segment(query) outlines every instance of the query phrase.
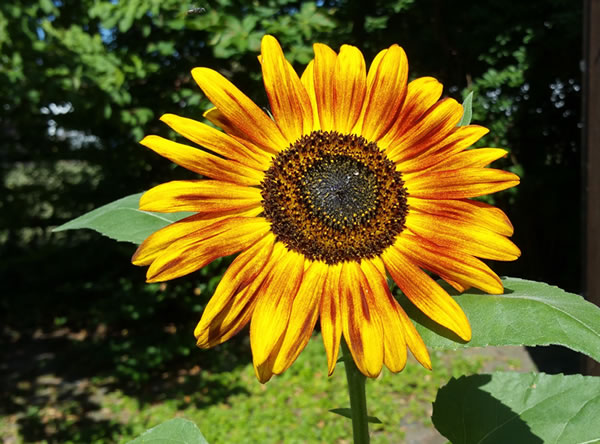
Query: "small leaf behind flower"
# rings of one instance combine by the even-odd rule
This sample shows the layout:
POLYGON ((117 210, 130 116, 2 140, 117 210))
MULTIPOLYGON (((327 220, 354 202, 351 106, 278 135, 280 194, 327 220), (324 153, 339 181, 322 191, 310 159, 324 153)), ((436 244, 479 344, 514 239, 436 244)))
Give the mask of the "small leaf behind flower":
POLYGON ((464 126, 469 125, 472 119, 472 106, 473 92, 470 92, 465 99, 462 105, 464 110, 463 115, 460 122, 459 122, 458 126, 464 126))
POLYGON ((76 229, 91 229, 115 240, 139 244, 147 237, 154 232, 178 220, 193 214, 189 212, 167 213, 160 213, 148 212, 139 210, 139 201, 142 193, 138 193, 123 198, 93 210, 54 229, 53 231, 60 231, 76 229))
POLYGON ((176 444, 208 444, 208 442, 194 423, 188 420, 181 418, 175 418, 149 429, 137 438, 127 444, 159 444, 163 443, 176 444))
MULTIPOLYGON (((336 408, 334 409, 330 409, 329 411, 347 418, 350 419, 352 418, 351 413, 351 409, 349 408, 336 408)), ((382 424, 381 419, 380 421, 377 417, 371 416, 367 416, 367 420, 369 423, 382 424)))

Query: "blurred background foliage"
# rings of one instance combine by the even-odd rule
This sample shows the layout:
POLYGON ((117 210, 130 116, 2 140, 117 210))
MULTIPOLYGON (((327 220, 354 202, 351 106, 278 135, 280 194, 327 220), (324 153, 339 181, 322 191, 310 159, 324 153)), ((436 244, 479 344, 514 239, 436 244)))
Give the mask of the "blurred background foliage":
MULTIPOLYGON (((46 368, 70 378, 110 376, 116 385, 135 394, 158 389, 145 384, 174 368, 199 366, 221 372, 250 361, 244 336, 212 353, 195 352, 192 331, 228 260, 217 261, 198 273, 164 285, 145 285, 144 271, 129 264, 134 245, 117 243, 87 231, 51 233, 52 228, 103 204, 171 179, 191 177, 189 173, 137 144, 146 133, 176 138, 157 118, 167 112, 198 119, 210 105, 190 76, 192 67, 208 66, 224 74, 261 106, 268 106, 257 59, 261 36, 274 33, 299 73, 312 57, 312 42, 324 42, 336 49, 345 42, 360 47, 368 62, 381 49, 398 42, 407 52, 412 76, 436 76, 445 86, 444 94, 460 100, 474 90, 474 121, 492 129, 481 145, 506 147, 511 154, 496 164, 520 174, 523 184, 492 199, 509 214, 516 228, 514 239, 524 255, 515 263, 493 265, 500 274, 545 281, 573 292, 580 291, 580 197, 581 3, 568 0, 447 2, 440 0, 371 0, 268 1, 212 0, 186 3, 179 0, 24 0, 0 2, 0 264, 3 357, 0 369, 4 391, 26 396, 29 389, 15 386, 18 379, 46 368)), ((4 411, 10 413, 24 407, 7 400, 4 411)))

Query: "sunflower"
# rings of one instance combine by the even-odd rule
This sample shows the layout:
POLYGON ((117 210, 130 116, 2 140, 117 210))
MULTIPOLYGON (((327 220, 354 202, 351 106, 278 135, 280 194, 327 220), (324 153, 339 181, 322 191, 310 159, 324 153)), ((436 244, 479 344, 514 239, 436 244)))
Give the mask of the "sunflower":
POLYGON ((469 322, 460 307, 432 277, 434 273, 460 292, 472 286, 493 294, 502 294, 503 286, 497 275, 478 258, 506 261, 516 259, 521 252, 508 238, 514 229, 503 211, 472 198, 518 185, 518 175, 485 167, 507 153, 499 148, 467 149, 489 131, 479 125, 457 126, 464 112, 461 104, 450 98, 441 99, 442 85, 432 77, 420 77, 408 83, 408 61, 402 48, 396 44, 378 53, 367 71, 362 53, 353 46, 343 45, 337 53, 324 44, 314 44, 315 56, 299 78, 272 35, 262 38, 260 62, 272 118, 218 72, 207 68, 193 68, 192 76, 214 106, 203 115, 222 131, 200 122, 167 113, 160 119, 182 136, 204 148, 199 149, 152 135, 144 138, 140 144, 207 179, 166 182, 147 191, 140 200, 140 210, 156 212, 191 211, 195 214, 153 233, 139 247, 132 260, 135 265, 148 265, 147 282, 167 281, 193 272, 219 257, 239 253, 225 273, 195 330, 198 347, 209 348, 229 339, 248 324, 255 372, 261 383, 286 370, 305 347, 319 319, 330 375, 334 370, 342 334, 361 373, 376 378, 384 365, 394 373, 404 369, 408 349, 425 368, 432 368, 428 352, 411 321, 391 293, 387 281, 388 274, 419 310, 466 341, 472 337, 469 322))

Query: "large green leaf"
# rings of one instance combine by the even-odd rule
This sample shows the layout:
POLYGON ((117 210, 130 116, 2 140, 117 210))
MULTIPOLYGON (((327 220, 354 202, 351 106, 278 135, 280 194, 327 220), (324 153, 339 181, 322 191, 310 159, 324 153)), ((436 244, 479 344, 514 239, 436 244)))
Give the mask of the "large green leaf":
POLYGON ((130 441, 129 444, 209 444, 198 428, 192 421, 181 418, 174 418, 148 430, 134 440, 130 441))
POLYGON ((448 384, 440 389, 433 405, 432 419, 436 429, 454 444, 483 443, 487 444, 498 443, 566 443, 570 444, 600 442, 600 378, 571 375, 526 374, 511 372, 500 372, 489 375, 472 375, 450 380, 448 384))
POLYGON ((600 308, 575 294, 568 293, 558 288, 542 283, 514 278, 502 278, 505 289, 505 295, 489 295, 476 290, 470 290, 454 298, 466 313, 472 326, 473 336, 471 342, 465 343, 450 331, 434 323, 409 303, 403 303, 410 316, 418 323, 417 328, 428 346, 435 349, 455 349, 467 347, 481 347, 491 345, 529 345, 527 346, 558 344, 586 354, 600 362, 600 308))
POLYGON ((124 241, 139 244, 152 233, 182 218, 194 214, 189 212, 167 213, 159 213, 147 212, 139 210, 139 201, 142 193, 137 193, 123 198, 98 208, 64 224, 54 229, 56 231, 87 228, 92 229, 102 234, 118 241, 124 241))

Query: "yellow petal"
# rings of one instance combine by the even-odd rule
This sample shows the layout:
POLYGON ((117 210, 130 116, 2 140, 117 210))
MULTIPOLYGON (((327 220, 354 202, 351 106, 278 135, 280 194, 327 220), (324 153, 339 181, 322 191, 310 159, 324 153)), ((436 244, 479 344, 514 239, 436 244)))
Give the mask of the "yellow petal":
POLYGON ((152 234, 142 242, 132 257, 132 263, 139 266, 151 264, 168 246, 180 239, 222 220, 234 217, 252 217, 256 216, 262 212, 262 208, 255 208, 248 210, 231 212, 214 218, 214 214, 196 214, 168 225, 152 234))
POLYGON ((412 303, 431 319, 454 332, 460 337, 467 341, 471 339, 471 330, 468 320, 459 305, 431 278, 417 266, 398 249, 394 245, 383 252, 382 258, 389 273, 400 288, 412 303))
MULTIPOLYGON (((216 126, 226 132, 227 135, 232 136, 236 136, 240 138, 244 138, 245 134, 231 122, 217 107, 213 107, 203 112, 203 117, 208 120, 216 126)), ((278 150, 273 149, 268 151, 270 153, 277 153, 278 150)), ((265 146, 258 150, 259 152, 262 151, 262 148, 269 149, 265 146)))
POLYGON ((341 312, 343 333, 356 365, 363 374, 373 378, 380 374, 383 363, 383 336, 381 320, 376 305, 374 295, 359 264, 355 262, 344 262, 342 266, 342 272, 340 280, 340 290, 341 312))
MULTIPOLYGON (((188 139, 220 155, 238 162, 251 168, 261 171, 267 170, 271 155, 262 148, 255 145, 248 144, 246 145, 239 142, 231 136, 203 123, 171 114, 166 114, 161 116, 161 120, 174 130, 188 139)), ((211 117, 215 117, 216 110, 211 113, 207 112, 211 117)))
MULTIPOLYGON (((263 171, 269 167, 272 159, 282 148, 275 146, 259 145, 247 139, 246 135, 238 128, 219 110, 215 107, 203 112, 203 116, 212 123, 225 131, 232 141, 243 146, 245 150, 255 156, 258 163, 258 168, 263 171)), ((217 131, 216 134, 223 134, 217 131)))
POLYGON ((140 143, 181 166, 209 178, 235 183, 239 185, 257 185, 261 183, 264 175, 261 171, 245 165, 234 160, 223 159, 201 150, 182 144, 171 141, 158 136, 151 135, 144 138, 140 143))
POLYGON ((334 119, 334 114, 336 110, 334 99, 334 77, 337 55, 332 49, 325 45, 317 43, 313 45, 315 54, 314 65, 314 87, 319 116, 320 128, 325 131, 336 130, 334 119))
POLYGON ((265 35, 261 43, 262 67, 264 84, 270 103, 272 112, 276 122, 289 143, 293 143, 303 135, 310 133, 313 128, 313 121, 312 110, 308 95, 298 76, 285 58, 280 46, 276 39, 269 35, 265 35))
POLYGON ((511 261, 517 259, 520 255, 520 250, 508 239, 504 236, 482 227, 465 222, 461 220, 415 212, 411 212, 406 219, 406 228, 421 237, 443 247, 447 247, 461 252, 482 258, 505 261, 511 261))
POLYGON ((456 170, 436 171, 412 174, 404 174, 404 178, 409 194, 414 197, 430 199, 461 199, 475 197, 493 193, 518 185, 520 181, 519 176, 506 171, 489 168, 464 168, 456 170))
POLYGON ((260 364, 256 364, 252 367, 254 367, 255 374, 257 378, 260 383, 264 384, 270 380, 273 375, 274 356, 270 354, 269 358, 260 364))
POLYGON ((199 347, 204 348, 212 347, 228 340, 248 323, 253 312, 256 301, 256 291, 252 289, 252 283, 256 287, 260 286, 268 270, 266 266, 270 259, 275 239, 274 235, 268 234, 237 257, 228 268, 204 310, 201 318, 194 332, 199 347))
POLYGON ((305 347, 311 336, 319 314, 319 307, 324 289, 324 285, 327 275, 327 271, 329 266, 321 262, 312 262, 305 271, 301 285, 293 301, 289 321, 282 344, 276 355, 272 371, 276 374, 280 374, 288 368, 296 359, 300 353, 305 347))
POLYGON ((477 149, 473 149, 460 152, 453 155, 449 155, 444 159, 437 163, 427 171, 432 171, 455 170, 467 168, 483 168, 496 160, 506 156, 508 153, 506 150, 497 148, 481 148, 477 149))
MULTIPOLYGON (((431 361, 426 347, 422 339, 411 322, 403 309, 389 291, 385 291, 388 298, 389 304, 388 308, 394 311, 401 325, 403 340, 417 360, 420 363, 426 368, 431 370, 431 361)), ((384 278, 387 276, 384 262, 378 257, 370 261, 384 278)), ((399 356, 397 361, 391 361, 391 357, 386 358, 384 355, 384 361, 391 371, 401 367, 401 363, 402 356, 399 356)), ((384 333, 387 333, 387 324, 384 324, 386 329, 384 333)), ((385 350, 388 350, 387 345, 385 350)))
POLYGON ((328 364, 328 374, 331 375, 334 370, 338 356, 342 331, 341 320, 341 310, 339 297, 340 289, 340 276, 342 268, 341 264, 336 264, 328 267, 328 273, 326 279, 324 293, 321 299, 320 314, 320 321, 322 337, 327 356, 328 364))
POLYGON ((513 226, 509 219, 503 211, 491 205, 479 201, 464 199, 449 200, 437 199, 422 199, 409 196, 407 201, 410 211, 414 211, 456 219, 465 223, 489 229, 494 232, 506 236, 511 236, 514 232, 513 226))
POLYGON ((380 272, 380 268, 384 265, 378 257, 372 260, 365 260, 361 262, 361 267, 368 283, 374 294, 383 327, 384 349, 384 362, 390 371, 395 372, 401 371, 405 366, 407 358, 407 354, 406 343, 404 337, 404 329, 397 310, 402 310, 390 292, 385 275, 380 272), (377 261, 381 265, 374 265, 377 261))
POLYGON ((214 180, 190 180, 188 181, 173 181, 161 184, 149 190, 142 195, 139 206, 140 210, 147 211, 169 213, 173 212, 190 211, 198 212, 199 214, 216 213, 244 210, 261 206, 262 196, 259 188, 250 187, 214 180))
POLYGON ((503 294, 503 286, 499 277, 484 263, 470 255, 462 253, 453 249, 438 246, 425 239, 414 236, 408 233, 404 233, 398 240, 396 246, 400 249, 411 259, 422 267, 443 277, 459 283, 478 288, 490 294, 503 294))
POLYGON ((451 131, 442 139, 431 145, 425 143, 416 145, 413 150, 406 150, 397 152, 396 155, 390 157, 390 160, 396 162, 398 170, 404 173, 416 172, 421 171, 434 166, 444 161, 447 157, 464 150, 472 145, 490 131, 488 129, 477 125, 469 125, 456 128, 451 131))
POLYGON ((301 81, 309 96, 310 101, 312 110, 313 118, 313 127, 315 131, 321 129, 320 125, 318 107, 317 103, 314 80, 314 61, 311 61, 306 67, 301 77, 301 81))
POLYGON ((355 128, 356 132, 370 141, 376 141, 387 132, 396 119, 406 95, 408 71, 408 63, 406 55, 403 49, 397 45, 392 45, 373 61, 367 77, 367 91, 360 121, 363 127, 355 128))
POLYGON ((271 159, 282 149, 277 146, 270 146, 264 145, 260 146, 253 142, 247 139, 245 133, 235 126, 220 110, 215 107, 203 112, 203 116, 212 123, 226 132, 229 137, 239 144, 245 147, 245 149, 257 157, 261 170, 266 170, 271 163, 271 159))
MULTIPOLYGON (((281 261, 283 257, 288 253, 281 243, 275 243, 270 259, 261 272, 245 291, 254 296, 255 301, 261 296, 263 283, 267 277, 272 275, 273 271, 281 261)), ((283 336, 275 345, 273 350, 267 359, 263 363, 257 364, 254 360, 254 369, 258 380, 262 383, 266 383, 273 375, 273 367, 276 354, 282 342, 283 336)))
POLYGON ((334 79, 334 95, 335 111, 333 116, 335 128, 339 133, 346 134, 350 133, 359 118, 366 93, 366 65, 362 54, 356 47, 348 45, 343 45, 336 60, 334 79))
MULTIPOLYGON (((303 276, 304 256, 292 251, 287 251, 265 279, 258 291, 258 299, 250 326, 250 339, 255 367, 265 362, 273 350, 282 339, 289 320, 293 301, 302 281, 303 276)), ((278 242, 274 248, 278 249, 287 248, 278 242)))
POLYGON ((413 355, 422 366, 429 370, 432 370, 431 360, 425 344, 412 322, 401 307, 399 307, 398 314, 404 329, 404 336, 408 347, 413 355))
POLYGON ((228 80, 216 71, 206 68, 194 68, 191 75, 209 99, 222 113, 247 139, 269 151, 279 151, 285 148, 290 144, 284 137, 276 124, 253 102, 228 80))
POLYGON ((190 273, 203 267, 217 258, 233 254, 245 249, 267 234, 270 230, 270 225, 264 218, 233 217, 221 220, 188 235, 171 244, 156 258, 147 271, 147 282, 158 282, 173 279, 190 273))
POLYGON ((472 287, 464 283, 460 283, 456 281, 449 278, 447 274, 439 275, 440 279, 441 278, 459 293, 462 293, 472 287))
POLYGON ((422 117, 439 99, 442 93, 443 86, 435 78, 429 77, 421 77, 410 82, 407 87, 407 93, 398 117, 394 122, 391 128, 381 139, 378 144, 382 149, 387 149, 390 143, 394 141, 409 128, 414 126, 422 117))
POLYGON ((408 128, 405 132, 398 134, 397 138, 389 141, 389 145, 380 144, 381 148, 385 148, 388 156, 391 160, 397 162, 401 159, 412 157, 434 145, 443 141, 454 129, 462 117, 463 109, 461 105, 453 99, 447 98, 440 101, 435 105, 414 125, 408 128))

